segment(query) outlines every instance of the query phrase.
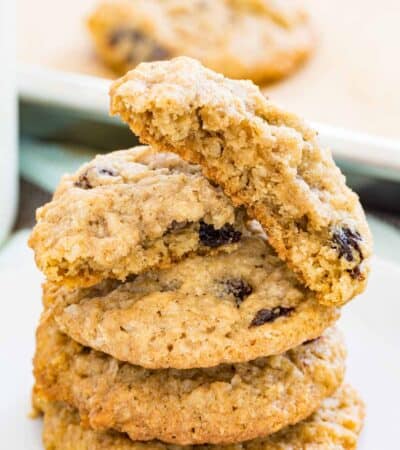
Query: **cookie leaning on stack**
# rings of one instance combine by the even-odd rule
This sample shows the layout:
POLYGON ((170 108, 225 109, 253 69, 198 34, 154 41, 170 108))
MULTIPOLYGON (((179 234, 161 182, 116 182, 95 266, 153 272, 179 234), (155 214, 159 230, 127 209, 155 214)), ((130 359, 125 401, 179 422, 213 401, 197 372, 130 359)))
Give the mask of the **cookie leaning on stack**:
MULTIPOLYGON (((37 347, 34 363, 34 405, 45 414, 44 442, 47 449, 95 449, 168 448, 171 444, 184 446, 203 445, 216 450, 222 445, 264 450, 288 448, 354 449, 362 423, 363 405, 350 387, 342 386, 346 353, 338 331, 331 327, 338 318, 337 304, 350 299, 332 299, 332 292, 305 287, 270 246, 259 224, 250 219, 254 208, 244 201, 239 209, 230 200, 238 201, 228 187, 208 181, 197 167, 172 154, 163 152, 161 143, 100 156, 63 179, 51 202, 38 211, 38 222, 30 240, 38 264, 48 277, 43 294, 44 311, 37 332, 37 347)), ((138 123, 135 110, 141 102, 145 130, 160 129, 159 140, 172 150, 181 137, 190 136, 197 142, 208 137, 176 114, 183 135, 171 137, 168 120, 162 125, 163 108, 169 101, 164 89, 171 80, 150 81, 155 92, 158 88, 158 107, 143 100, 155 98, 152 91, 147 96, 130 95, 131 90, 149 84, 144 78, 168 71, 174 80, 193 78, 193 70, 200 70, 196 63, 184 58, 185 75, 179 74, 182 60, 143 65, 115 85, 112 94, 113 108, 123 103, 135 128, 138 123)), ((349 214, 359 218, 359 229, 367 228, 354 197, 344 186, 340 187, 353 201, 349 214)), ((183 103, 191 92, 187 84, 179 82, 173 89, 183 103)), ((368 258, 368 230, 364 242, 357 247, 368 258)), ((337 277, 345 277, 346 263, 331 262, 343 270, 337 277)), ((316 237, 311 227, 302 237, 311 241, 316 237)), ((294 209, 287 199, 280 198, 288 212, 294 209)), ((267 180, 259 178, 257 188, 263 190, 267 180)), ((363 289, 360 279, 351 292, 363 289)), ((185 140, 189 150, 183 156, 190 155, 191 140, 185 140)), ((244 95, 236 87, 230 94, 244 95)), ((186 106, 190 110, 197 93, 186 106)), ((365 267, 357 260, 360 272, 365 267)), ((338 171, 330 162, 328 168, 338 171)), ((287 223, 294 219, 288 214, 287 223)))
POLYGON ((371 237, 358 196, 346 186, 344 177, 333 161, 330 151, 319 145, 316 132, 295 115, 282 110, 268 100, 252 82, 231 80, 205 68, 193 59, 183 57, 164 62, 143 63, 113 84, 111 91, 111 113, 122 117, 142 141, 161 151, 173 151, 190 162, 200 164, 206 177, 221 187, 234 204, 244 206, 250 216, 258 220, 267 232, 269 241, 280 257, 288 263, 310 289, 316 292, 320 301, 326 304, 343 304, 364 290, 367 280, 371 250, 371 237))

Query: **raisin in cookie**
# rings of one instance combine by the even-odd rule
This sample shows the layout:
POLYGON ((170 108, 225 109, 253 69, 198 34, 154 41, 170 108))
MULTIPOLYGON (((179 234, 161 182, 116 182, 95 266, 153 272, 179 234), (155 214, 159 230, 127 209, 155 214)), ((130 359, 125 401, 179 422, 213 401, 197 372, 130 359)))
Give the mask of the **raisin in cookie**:
POLYGON ((231 443, 266 435, 305 418, 318 408, 321 402, 335 391, 342 382, 345 362, 345 350, 339 333, 331 328, 320 339, 304 344, 281 355, 258 359, 247 363, 232 365, 222 365, 207 369, 178 370, 174 369, 151 370, 121 362, 107 355, 82 346, 57 330, 50 310, 43 317, 37 333, 37 348, 34 365, 36 395, 47 398, 52 401, 63 401, 77 408, 84 422, 95 429, 112 429, 127 433, 133 440, 148 440, 157 439, 176 444, 231 443))
POLYGON ((211 185, 202 175, 198 167, 186 163, 174 154, 156 153, 149 147, 138 147, 133 149, 99 156, 78 170, 76 174, 64 177, 51 202, 39 209, 37 213, 37 222, 29 242, 35 253, 36 262, 49 280, 71 286, 89 286, 107 278, 125 279, 129 275, 139 273, 153 267, 166 266, 193 252, 214 252, 223 249, 229 251, 240 239, 243 225, 242 214, 235 209, 219 188, 211 185))
POLYGON ((170 445, 155 441, 146 443, 131 441, 126 435, 113 431, 96 431, 81 427, 79 415, 76 410, 62 403, 43 403, 44 421, 43 439, 46 450, 312 450, 355 450, 364 419, 364 404, 355 390, 346 384, 338 390, 331 398, 325 400, 317 411, 307 419, 295 425, 286 428, 267 437, 228 446, 207 445, 194 447, 190 446, 181 447, 174 445, 170 445))
POLYGON ((141 139, 157 148, 175 152, 187 160, 201 165, 206 176, 215 183, 219 184, 236 205, 244 205, 250 214, 264 226, 272 245, 281 257, 298 273, 309 288, 316 292, 321 302, 328 304, 343 304, 365 289, 371 252, 371 236, 358 197, 346 186, 344 177, 334 163, 330 151, 320 146, 315 132, 296 116, 280 109, 264 97, 252 82, 230 80, 205 68, 195 60, 182 57, 166 62, 144 63, 113 84, 111 91, 111 110, 114 115, 120 115, 141 139))
POLYGON ((149 368, 180 368, 209 367, 224 363, 243 362, 263 356, 280 353, 318 336, 338 318, 339 313, 335 307, 320 304, 313 293, 300 285, 293 273, 277 257, 262 237, 254 236, 243 236, 238 248, 230 253, 186 258, 167 269, 149 271, 123 283, 112 281, 107 281, 91 288, 70 290, 47 284, 44 290, 44 303, 48 306, 52 305, 56 319, 61 330, 80 343, 111 355, 118 359, 149 368))
POLYGON ((88 19, 88 26, 98 54, 110 67, 120 73, 124 73, 143 61, 160 60, 182 55, 186 55, 199 59, 207 66, 234 78, 248 78, 261 82, 277 79, 290 73, 311 53, 314 45, 314 38, 309 18, 299 1, 289 0, 155 0, 115 0, 101 2, 88 19))

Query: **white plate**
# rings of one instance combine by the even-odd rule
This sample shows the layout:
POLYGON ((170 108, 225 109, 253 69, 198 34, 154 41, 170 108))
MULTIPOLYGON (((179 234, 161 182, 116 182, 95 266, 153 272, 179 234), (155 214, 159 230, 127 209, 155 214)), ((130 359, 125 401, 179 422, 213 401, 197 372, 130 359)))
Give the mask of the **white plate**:
MULTIPOLYGON (((361 438, 359 450, 394 450, 399 448, 398 430, 400 419, 400 360, 399 356, 400 336, 400 302, 398 297, 400 274, 400 267, 376 258, 367 292, 358 299, 345 308, 342 326, 346 334, 349 349, 348 378, 359 390, 366 401, 368 410, 367 422, 361 438)), ((40 435, 41 431, 41 420, 30 420, 27 416, 30 409, 30 389, 32 384, 31 367, 31 360, 34 349, 34 330, 41 310, 40 291, 41 277, 34 267, 31 255, 27 250, 12 248, 0 255, 0 277, 3 311, 0 317, 0 383, 2 390, 0 406, 0 426, 1 448, 17 450, 42 450, 40 435)))

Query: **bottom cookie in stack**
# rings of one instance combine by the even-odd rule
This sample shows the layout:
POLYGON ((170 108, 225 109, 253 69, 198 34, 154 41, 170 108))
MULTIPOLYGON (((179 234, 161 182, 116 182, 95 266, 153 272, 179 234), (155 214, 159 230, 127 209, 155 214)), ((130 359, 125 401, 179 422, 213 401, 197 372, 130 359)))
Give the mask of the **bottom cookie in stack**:
POLYGON ((46 450, 171 450, 183 450, 198 449, 217 450, 221 449, 230 450, 324 450, 355 449, 364 417, 364 404, 354 389, 348 385, 344 385, 331 397, 325 400, 317 411, 304 421, 284 429, 267 437, 227 446, 210 445, 198 446, 179 446, 167 444, 158 441, 144 442, 136 442, 129 439, 127 435, 113 431, 96 431, 81 426, 79 415, 75 410, 63 403, 44 403, 42 407, 44 414, 44 421, 43 440, 46 450))

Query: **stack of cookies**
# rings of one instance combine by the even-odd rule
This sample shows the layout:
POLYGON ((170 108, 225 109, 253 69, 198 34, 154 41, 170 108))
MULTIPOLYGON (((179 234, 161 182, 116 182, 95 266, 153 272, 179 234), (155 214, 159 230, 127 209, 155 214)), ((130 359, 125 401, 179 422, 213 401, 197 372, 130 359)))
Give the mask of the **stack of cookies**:
POLYGON ((186 57, 169 61, 142 64, 112 85, 111 112, 120 115, 147 146, 99 156, 72 175, 63 178, 51 201, 37 212, 38 221, 30 240, 39 267, 47 277, 43 292, 44 311, 37 331, 37 347, 34 363, 34 406, 44 414, 44 444, 48 450, 116 450, 191 449, 194 445, 213 450, 224 448, 258 450, 355 449, 365 412, 361 399, 351 387, 343 383, 346 353, 340 332, 334 327, 341 306, 365 288, 372 240, 360 205, 326 149, 320 148, 314 132, 296 116, 280 110, 263 97, 253 83, 226 79, 186 57))

